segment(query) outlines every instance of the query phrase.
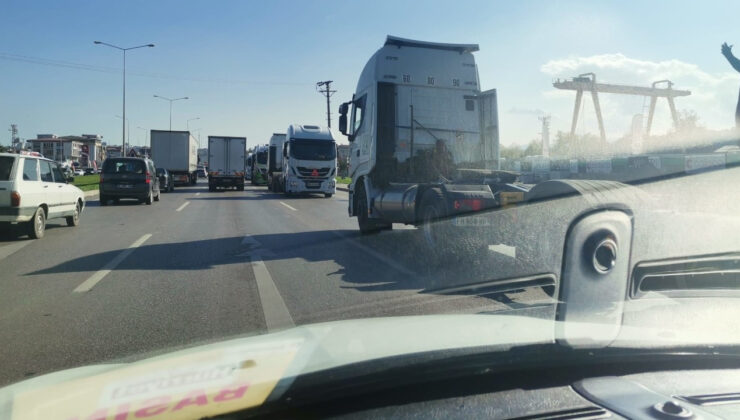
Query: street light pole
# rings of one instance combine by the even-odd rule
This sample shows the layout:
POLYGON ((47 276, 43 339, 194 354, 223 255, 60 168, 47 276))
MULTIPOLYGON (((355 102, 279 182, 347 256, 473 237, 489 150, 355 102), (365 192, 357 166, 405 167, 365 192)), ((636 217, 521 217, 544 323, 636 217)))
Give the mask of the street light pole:
POLYGON ((125 129, 124 133, 128 136, 125 143, 124 143, 122 151, 122 155, 125 156, 125 145, 128 144, 130 148, 130 122, 127 118, 116 115, 117 118, 122 118, 124 125, 125 129))
POLYGON ((169 131, 172 131, 172 123, 171 125, 172 119, 172 104, 174 101, 181 100, 188 100, 189 98, 190 97, 186 97, 176 98, 172 99, 158 95, 155 94, 154 97, 169 101, 170 108, 169 109, 170 113, 169 114, 169 131))
POLYGON ((127 48, 121 47, 111 44, 99 41, 94 41, 94 44, 105 45, 119 50, 123 52, 123 102, 122 109, 123 118, 122 125, 122 151, 125 156, 126 142, 126 96, 126 52, 129 50, 147 47, 151 48, 155 46, 154 44, 148 44, 132 47, 127 48))
POLYGON ((201 117, 196 117, 194 118, 188 119, 186 122, 187 130, 190 131, 189 128, 189 122, 195 120, 199 120, 200 118, 201 117))

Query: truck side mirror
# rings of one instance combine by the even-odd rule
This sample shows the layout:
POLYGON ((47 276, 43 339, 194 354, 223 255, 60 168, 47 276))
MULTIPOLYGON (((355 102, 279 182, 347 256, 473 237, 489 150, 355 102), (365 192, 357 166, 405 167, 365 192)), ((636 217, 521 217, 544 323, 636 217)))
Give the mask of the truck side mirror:
POLYGON ((349 105, 348 101, 340 105, 339 110, 339 130, 342 134, 346 136, 348 135, 347 130, 347 116, 349 105))

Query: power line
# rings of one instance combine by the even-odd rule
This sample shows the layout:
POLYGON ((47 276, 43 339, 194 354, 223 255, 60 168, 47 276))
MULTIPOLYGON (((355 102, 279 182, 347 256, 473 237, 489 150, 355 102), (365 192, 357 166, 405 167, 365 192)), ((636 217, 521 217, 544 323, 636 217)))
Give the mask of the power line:
POLYGON ((337 90, 330 90, 330 84, 334 81, 328 80, 329 81, 324 81, 316 83, 317 90, 324 96, 326 97, 327 111, 327 124, 328 128, 331 128, 331 123, 330 102, 330 98, 337 90), (319 89, 323 86, 325 89, 323 90, 319 89))
MULTIPOLYGON (((14 61, 49 66, 68 68, 79 70, 118 74, 122 73, 122 69, 113 67, 98 66, 80 63, 14 54, 0 52, 0 60, 14 61)), ((204 83, 235 84, 252 85, 272 85, 295 86, 303 86, 311 84, 310 82, 295 82, 287 81, 283 82, 251 80, 220 79, 212 78, 195 78, 174 76, 168 74, 127 71, 127 75, 151 78, 204 83)))

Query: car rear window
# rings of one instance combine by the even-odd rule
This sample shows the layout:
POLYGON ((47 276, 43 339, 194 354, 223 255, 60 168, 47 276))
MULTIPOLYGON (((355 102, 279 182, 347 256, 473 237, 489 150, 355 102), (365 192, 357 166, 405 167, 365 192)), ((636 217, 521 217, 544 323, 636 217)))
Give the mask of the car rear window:
POLYGON ((0 181, 6 181, 10 179, 11 172, 15 158, 8 156, 0 157, 0 181))
POLYGON ((107 160, 104 164, 103 169, 103 173, 108 174, 112 174, 116 173, 121 174, 143 174, 145 171, 145 165, 143 161, 137 160, 107 160))

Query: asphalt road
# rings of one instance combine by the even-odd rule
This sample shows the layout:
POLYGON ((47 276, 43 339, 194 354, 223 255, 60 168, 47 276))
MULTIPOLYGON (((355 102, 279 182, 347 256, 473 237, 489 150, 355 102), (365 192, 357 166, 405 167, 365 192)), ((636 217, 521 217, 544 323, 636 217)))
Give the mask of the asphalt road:
POLYGON ((180 187, 151 206, 130 202, 100 208, 97 199, 89 199, 79 227, 69 228, 61 221, 49 221, 45 238, 33 241, 12 231, 0 239, 0 385, 66 368, 118 360, 231 337, 270 332, 300 324, 367 317, 439 313, 473 313, 541 305, 551 299, 541 290, 514 292, 494 298, 458 290, 463 285, 490 280, 495 272, 500 277, 518 269, 514 248, 496 244, 486 254, 441 265, 435 256, 420 252, 418 230, 395 224, 394 230, 361 238, 354 219, 347 216, 347 192, 338 191, 332 199, 321 196, 289 197, 268 192, 265 187, 247 187, 246 191, 209 192, 203 180, 194 187, 180 187))

